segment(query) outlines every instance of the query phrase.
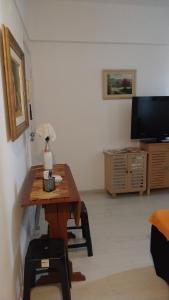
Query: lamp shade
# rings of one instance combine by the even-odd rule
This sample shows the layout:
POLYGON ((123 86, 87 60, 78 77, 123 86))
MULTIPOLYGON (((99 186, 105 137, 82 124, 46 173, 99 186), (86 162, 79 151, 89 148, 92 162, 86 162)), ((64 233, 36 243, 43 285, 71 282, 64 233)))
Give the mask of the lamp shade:
POLYGON ((53 143, 56 139, 56 136, 55 131, 51 124, 49 123, 45 123, 43 124, 42 124, 37 128, 36 133, 45 140, 46 140, 47 137, 49 137, 49 138, 53 143))

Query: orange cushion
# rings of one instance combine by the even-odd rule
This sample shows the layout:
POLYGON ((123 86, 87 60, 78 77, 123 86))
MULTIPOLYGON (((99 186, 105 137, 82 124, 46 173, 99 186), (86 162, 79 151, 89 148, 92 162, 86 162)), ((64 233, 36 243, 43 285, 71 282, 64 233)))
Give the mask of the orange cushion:
POLYGON ((169 209, 161 209, 157 210, 150 216, 149 221, 149 222, 153 225, 165 236, 168 241, 169 239, 169 209))

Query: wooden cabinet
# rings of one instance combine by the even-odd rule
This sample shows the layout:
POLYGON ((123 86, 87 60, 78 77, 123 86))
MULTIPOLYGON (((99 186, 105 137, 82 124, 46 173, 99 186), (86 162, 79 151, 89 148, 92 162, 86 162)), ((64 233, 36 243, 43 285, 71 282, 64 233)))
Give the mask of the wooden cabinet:
POLYGON ((136 192, 140 192, 141 195, 146 189, 146 164, 147 152, 138 150, 136 151, 128 151, 130 150, 121 151, 109 150, 104 152, 105 162, 105 186, 106 190, 114 196, 119 193, 136 192))
POLYGON ((147 176, 147 194, 150 194, 151 189, 165 188, 169 187, 169 144, 165 143, 146 143, 142 142, 140 146, 142 147, 140 148, 148 152, 147 176))

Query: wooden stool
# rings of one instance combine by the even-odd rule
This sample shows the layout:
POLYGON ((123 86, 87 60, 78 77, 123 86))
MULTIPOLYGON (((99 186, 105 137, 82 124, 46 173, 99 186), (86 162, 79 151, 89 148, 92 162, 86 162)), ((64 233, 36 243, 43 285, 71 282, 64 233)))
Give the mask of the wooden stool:
POLYGON ((63 300, 71 300, 70 287, 69 277, 68 270, 68 262, 67 251, 63 240, 61 239, 41 238, 43 239, 35 239, 30 242, 28 248, 25 260, 24 279, 24 293, 23 300, 30 300, 31 288, 36 285, 36 275, 44 273, 52 274, 57 273, 58 280, 61 284, 62 290, 63 300))
MULTIPOLYGON (((88 256, 93 256, 92 242, 91 240, 90 229, 89 225, 88 214, 87 209, 84 202, 82 200, 81 203, 81 213, 80 211, 81 226, 71 226, 67 227, 68 232, 69 234, 69 230, 74 230, 81 229, 82 231, 82 235, 83 237, 86 241, 82 243, 80 243, 68 244, 68 248, 76 248, 87 247, 88 256)), ((76 236, 74 234, 70 233, 70 235, 72 238, 76 238, 76 236)))

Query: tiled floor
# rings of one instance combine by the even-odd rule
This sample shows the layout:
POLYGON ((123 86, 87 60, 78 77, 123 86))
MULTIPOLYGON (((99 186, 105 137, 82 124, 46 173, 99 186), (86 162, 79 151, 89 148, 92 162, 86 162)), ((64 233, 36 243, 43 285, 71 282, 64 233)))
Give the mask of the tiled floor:
POLYGON ((122 271, 152 264, 149 248, 150 242, 150 230, 151 228, 148 222, 148 218, 153 211, 159 208, 169 208, 169 190, 158 191, 156 190, 149 196, 140 196, 136 194, 120 195, 114 199, 109 195, 105 193, 87 193, 82 195, 82 198, 85 202, 88 209, 93 246, 94 256, 92 257, 87 257, 85 251, 80 251, 72 252, 71 255, 75 271, 76 270, 81 270, 86 275, 86 279, 89 281, 104 277, 108 275, 122 271))
MULTIPOLYGON (((151 227, 148 223, 148 218, 155 209, 162 208, 169 208, 169 190, 157 190, 152 192, 150 196, 140 196, 137 194, 130 194, 120 195, 113 199, 110 195, 104 192, 92 192, 82 193, 81 197, 85 202, 88 210, 94 255, 93 257, 88 257, 85 250, 71 250, 70 255, 73 263, 74 271, 80 271, 85 274, 87 281, 91 281, 96 279, 103 278, 109 275, 128 270, 152 264, 149 248, 150 242, 150 231, 151 227)), ((83 284, 83 282, 79 283, 73 283, 73 286, 83 284)), ((31 299, 34 300, 41 299, 36 296, 31 299)), ((40 226, 44 228, 44 223, 40 226)))

